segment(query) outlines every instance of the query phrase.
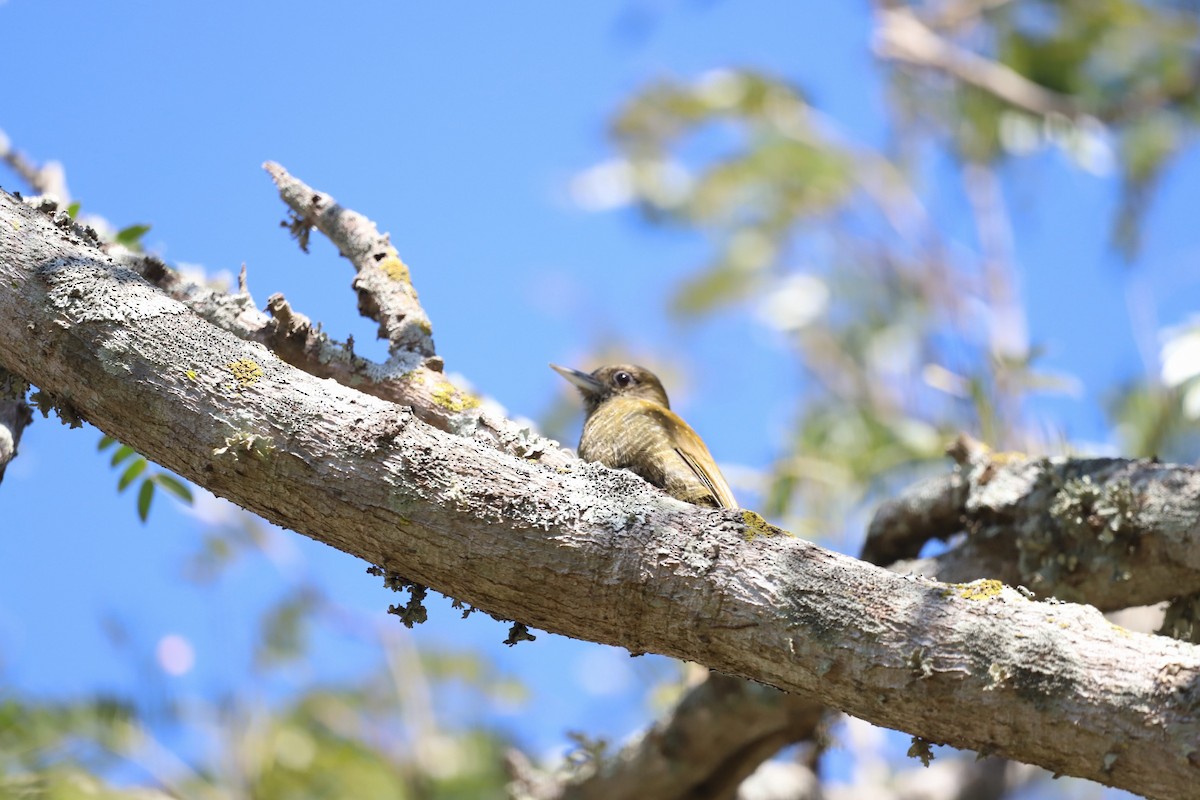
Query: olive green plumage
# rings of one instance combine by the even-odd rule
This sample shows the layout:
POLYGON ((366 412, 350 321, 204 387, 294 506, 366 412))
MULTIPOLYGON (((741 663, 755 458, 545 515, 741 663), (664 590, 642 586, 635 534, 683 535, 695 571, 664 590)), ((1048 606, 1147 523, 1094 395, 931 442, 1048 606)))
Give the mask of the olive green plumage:
POLYGON ((589 374, 551 364, 552 368, 576 386, 583 395, 587 414, 578 450, 580 457, 613 468, 629 470, 681 500, 698 505, 732 508, 737 506, 733 495, 704 442, 687 423, 670 409, 666 393, 659 379, 647 369, 632 365, 617 365, 602 367, 589 374))

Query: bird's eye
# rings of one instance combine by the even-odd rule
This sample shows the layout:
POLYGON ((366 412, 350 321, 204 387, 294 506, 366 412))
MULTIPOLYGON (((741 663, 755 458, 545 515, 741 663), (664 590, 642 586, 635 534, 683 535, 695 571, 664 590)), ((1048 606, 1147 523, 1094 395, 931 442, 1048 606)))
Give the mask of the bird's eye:
POLYGON ((628 386, 635 381, 630 373, 623 371, 619 371, 613 375, 613 382, 619 387, 623 388, 628 386))

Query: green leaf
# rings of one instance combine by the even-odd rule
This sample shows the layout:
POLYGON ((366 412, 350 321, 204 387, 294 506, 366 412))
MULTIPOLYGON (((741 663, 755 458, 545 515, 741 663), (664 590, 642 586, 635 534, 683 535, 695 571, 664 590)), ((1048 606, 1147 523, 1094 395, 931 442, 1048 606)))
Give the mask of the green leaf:
POLYGON ((114 241, 117 243, 132 249, 140 249, 140 239, 150 230, 150 225, 139 224, 135 224, 122 229, 115 234, 114 241))
POLYGON ((149 480, 143 482, 139 490, 137 502, 137 509, 139 517, 143 523, 147 521, 150 508, 154 495, 155 483, 149 480))
POLYGON ((160 472, 154 475, 151 479, 162 488, 175 496, 182 501, 190 505, 193 501, 193 495, 188 486, 183 482, 174 476, 169 474, 160 472))
POLYGON ((138 458, 131 463, 125 470, 119 479, 118 484, 118 491, 123 492, 140 475, 144 472, 148 465, 146 458, 138 458))
POLYGON ((77 218, 81 205, 78 201, 77 201, 68 206, 66 210, 69 217, 73 220, 77 218))
POLYGON ((103 451, 116 443, 115 439, 106 435, 101 437, 98 443, 97 448, 98 451, 103 451))
POLYGON ((136 451, 132 448, 123 444, 114 454, 111 459, 110 464, 114 468, 123 461, 132 456, 136 455, 136 451))

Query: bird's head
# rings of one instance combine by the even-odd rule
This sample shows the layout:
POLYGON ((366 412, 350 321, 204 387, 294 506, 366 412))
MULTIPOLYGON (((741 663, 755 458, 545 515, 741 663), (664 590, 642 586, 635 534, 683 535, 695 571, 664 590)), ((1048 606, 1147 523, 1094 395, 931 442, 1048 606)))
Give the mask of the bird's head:
POLYGON ((579 389, 583 397, 589 415, 605 402, 616 397, 631 397, 647 400, 669 409, 669 403, 666 392, 656 375, 644 367, 622 364, 601 367, 589 374, 584 372, 551 364, 552 368, 579 389))

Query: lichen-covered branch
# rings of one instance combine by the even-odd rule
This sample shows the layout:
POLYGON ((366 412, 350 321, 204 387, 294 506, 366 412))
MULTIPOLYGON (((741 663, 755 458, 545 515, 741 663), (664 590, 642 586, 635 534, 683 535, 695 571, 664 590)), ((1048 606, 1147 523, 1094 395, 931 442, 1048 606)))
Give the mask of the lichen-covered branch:
POLYGON ((1014 585, 1022 584, 1040 595, 1089 603, 1103 610, 1145 605, 1200 591, 1200 472, 1189 466, 1163 464, 1148 460, 1057 458, 1033 458, 976 448, 960 449, 961 467, 951 476, 922 484, 881 506, 869 528, 864 555, 879 565, 916 556, 926 538, 945 538, 957 531, 966 531, 966 540, 938 557, 897 563, 894 568, 958 582, 987 576, 1014 585))
MULTIPOLYGON (((355 354, 351 345, 336 342, 302 314, 294 310, 282 295, 272 295, 266 303, 269 315, 258 310, 251 295, 243 287, 228 293, 188 279, 153 255, 133 253, 104 244, 102 248, 117 262, 138 274, 208 322, 243 339, 262 344, 282 360, 318 378, 327 378, 383 400, 410 407, 416 417, 438 429, 470 437, 493 447, 525 457, 536 454, 546 463, 565 463, 567 457, 555 442, 539 437, 531 431, 485 411, 478 397, 452 384, 441 371, 423 363, 408 369, 399 369, 396 363, 378 364, 355 354)), ((76 235, 86 239, 82 229, 66 220, 65 225, 76 235)))
POLYGON ((308 231, 314 227, 321 231, 353 265, 357 273, 353 286, 358 295, 360 313, 380 323, 380 337, 387 339, 392 357, 407 364, 406 371, 422 362, 434 369, 440 368, 440 361, 435 353, 430 322, 419 302, 407 265, 403 262, 386 234, 380 234, 373 222, 357 212, 341 207, 330 195, 315 190, 292 176, 279 164, 267 162, 264 167, 276 184, 281 197, 293 212, 292 230, 306 251, 308 231), (415 361, 407 357, 418 356, 415 361))
POLYGON ((674 500, 629 473, 577 461, 547 468, 535 452, 525 459, 424 424, 408 410, 293 368, 261 346, 220 330, 41 213, 0 193, 0 365, 33 382, 100 429, 198 484, 264 517, 496 615, 555 633, 693 660, 722 672, 767 683, 928 740, 1005 756, 1160 798, 1188 798, 1200 776, 1200 647, 1114 627, 1090 606, 1036 602, 995 582, 954 585, 890 572, 787 535, 746 512, 697 508, 674 500))

